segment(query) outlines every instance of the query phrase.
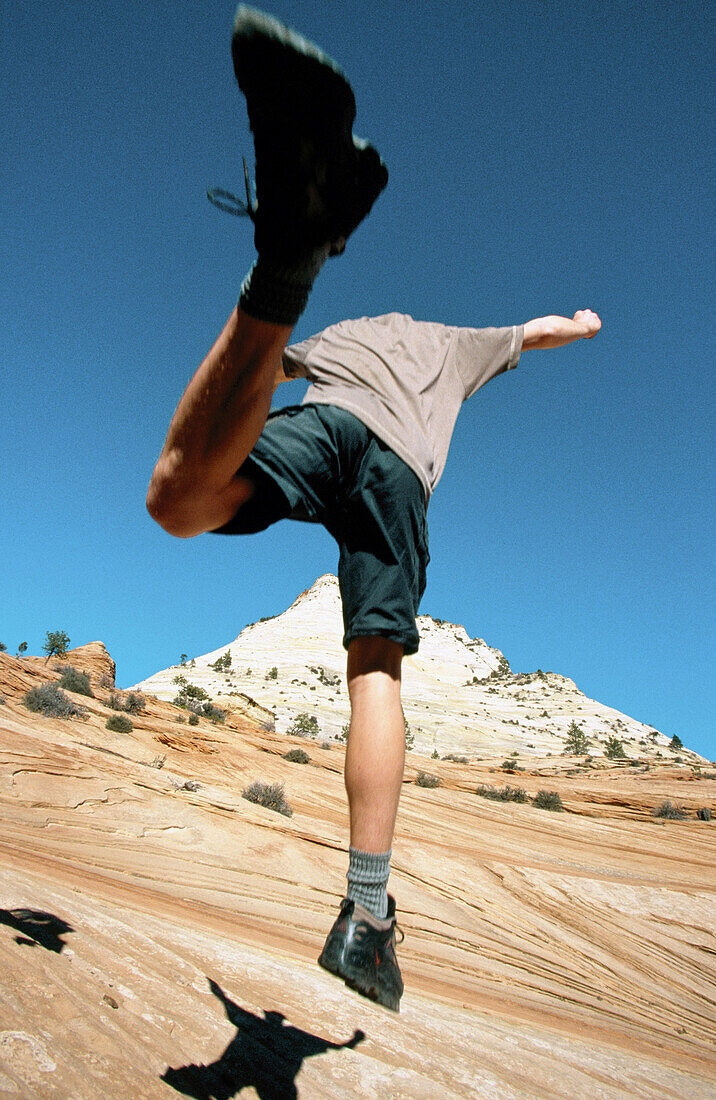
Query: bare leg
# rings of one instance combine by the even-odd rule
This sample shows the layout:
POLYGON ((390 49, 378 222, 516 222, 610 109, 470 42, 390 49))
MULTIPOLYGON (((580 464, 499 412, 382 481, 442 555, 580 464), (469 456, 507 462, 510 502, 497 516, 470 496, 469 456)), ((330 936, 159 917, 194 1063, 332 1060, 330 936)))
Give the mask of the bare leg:
POLYGON ((170 533, 179 537, 190 537, 227 523, 251 494, 252 487, 247 481, 236 477, 236 472, 255 444, 264 426, 275 387, 282 374, 280 357, 292 331, 291 326, 270 324, 247 316, 237 307, 232 313, 218 339, 190 382, 180 401, 170 425, 166 441, 151 478, 146 506, 155 520, 170 533))
POLYGON ((403 776, 405 752, 405 729, 400 697, 402 646, 381 637, 361 637, 353 640, 349 645, 347 678, 351 704, 351 718, 345 764, 345 783, 350 809, 350 842, 352 847, 365 852, 386 853, 391 847, 403 776))

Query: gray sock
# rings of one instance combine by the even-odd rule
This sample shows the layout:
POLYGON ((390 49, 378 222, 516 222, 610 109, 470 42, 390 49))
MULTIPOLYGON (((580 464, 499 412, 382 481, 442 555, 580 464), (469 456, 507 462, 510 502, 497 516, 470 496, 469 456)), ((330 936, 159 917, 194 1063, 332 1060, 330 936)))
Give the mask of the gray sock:
POLYGON ((369 853, 349 847, 349 866, 347 874, 348 886, 347 897, 357 902, 380 919, 386 918, 388 908, 387 887, 390 871, 391 850, 381 854, 369 853))
POLYGON ((257 319, 275 324, 294 325, 306 306, 311 288, 329 252, 329 244, 300 259, 286 262, 259 255, 243 282, 238 303, 243 312, 257 319))

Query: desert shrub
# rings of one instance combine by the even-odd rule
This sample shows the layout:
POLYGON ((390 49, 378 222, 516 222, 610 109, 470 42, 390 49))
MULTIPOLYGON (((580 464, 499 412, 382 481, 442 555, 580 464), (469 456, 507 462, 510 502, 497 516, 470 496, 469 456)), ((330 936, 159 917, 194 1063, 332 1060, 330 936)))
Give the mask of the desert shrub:
POLYGON ((431 755, 431 759, 439 759, 439 753, 437 749, 435 748, 432 753, 431 755))
POLYGON ((159 770, 163 767, 167 760, 166 754, 160 756, 156 756, 152 762, 151 762, 150 766, 159 770))
POLYGON ((23 701, 26 707, 31 711, 53 717, 63 718, 78 717, 86 713, 85 708, 75 704, 55 683, 45 683, 31 689, 24 697, 23 701))
POLYGON ((585 733, 580 728, 574 720, 573 720, 567 731, 567 735, 564 746, 563 752, 574 755, 587 755, 589 744, 589 739, 585 733))
POLYGON ((515 760, 511 759, 508 759, 502 762, 501 768, 506 772, 510 773, 514 773, 523 769, 517 764, 515 760))
POLYGON ((265 680, 278 680, 278 670, 276 666, 274 666, 269 670, 268 670, 265 676, 265 680))
POLYGON ((330 750, 332 747, 331 742, 328 740, 324 740, 320 742, 320 748, 326 750, 330 750))
POLYGON ((676 820, 683 820, 688 816, 685 810, 672 804, 670 800, 666 800, 653 810, 653 817, 676 820))
POLYGON ((88 673, 78 670, 72 666, 67 666, 62 672, 59 683, 59 686, 65 690, 90 697, 94 697, 90 684, 90 678, 88 673))
POLYGON ((112 711, 123 711, 127 714, 139 714, 144 705, 144 695, 135 695, 133 691, 127 695, 123 695, 119 692, 113 691, 109 698, 108 705, 112 707, 112 711))
POLYGON ((626 753, 621 740, 615 736, 611 736, 607 739, 605 747, 604 755, 610 759, 626 759, 626 753))
POLYGON ((143 694, 131 692, 125 697, 123 709, 130 714, 137 714, 144 708, 146 700, 143 694))
POLYGON ((425 788, 436 788, 440 786, 440 780, 438 776, 423 771, 419 771, 415 779, 415 784, 425 788))
POLYGON ((312 738, 318 736, 320 732, 318 721, 315 715, 310 715, 305 712, 301 712, 296 717, 293 723, 287 731, 287 735, 312 738))
POLYGON ((469 758, 466 756, 453 753, 448 753, 442 757, 443 760, 463 764, 469 763, 469 758))
POLYGON ((310 671, 316 675, 320 683, 328 687, 339 687, 341 683, 341 678, 340 674, 327 672, 322 666, 310 666, 310 671))
POLYGON ((563 811, 564 807, 559 793, 555 791, 540 790, 533 800, 533 805, 538 808, 553 811, 563 811))
POLYGON ((711 810, 707 807, 697 809, 697 819, 704 821, 711 821, 711 810))
POLYGON ((351 723, 347 722, 342 726, 339 736, 339 740, 347 741, 348 736, 349 732, 350 724, 351 723))
POLYGON ((290 762, 294 762, 302 764, 306 764, 310 762, 310 757, 302 748, 293 748, 283 754, 283 758, 290 762))
POLYGON ((0 705, 2 705, 6 704, 7 700, 3 695, 0 695, 0 705))
POLYGON ((114 714, 109 717, 105 723, 106 729, 120 733, 128 733, 132 731, 133 727, 131 719, 127 716, 123 714, 114 714))
POLYGON ((70 644, 70 639, 66 632, 62 630, 52 632, 46 631, 46 640, 43 645, 43 649, 46 654, 48 659, 52 656, 56 656, 62 658, 66 657, 70 644))
POLYGON ((481 785, 476 789, 476 794, 487 799, 498 801, 509 802, 524 803, 528 801, 527 795, 524 789, 507 785, 502 789, 481 785))
POLYGON ((193 713, 189 716, 188 723, 189 725, 194 726, 198 725, 199 721, 199 717, 197 713, 193 713))
POLYGON ((189 700, 185 707, 191 711, 189 719, 189 723, 193 725, 198 724, 192 721, 192 717, 201 718, 206 718, 213 722, 220 723, 224 723, 227 713, 208 699, 203 701, 189 700))
POLYGON ((283 785, 278 783, 269 784, 256 780, 242 791, 242 797, 254 803, 270 809, 289 817, 294 813, 285 798, 283 785))

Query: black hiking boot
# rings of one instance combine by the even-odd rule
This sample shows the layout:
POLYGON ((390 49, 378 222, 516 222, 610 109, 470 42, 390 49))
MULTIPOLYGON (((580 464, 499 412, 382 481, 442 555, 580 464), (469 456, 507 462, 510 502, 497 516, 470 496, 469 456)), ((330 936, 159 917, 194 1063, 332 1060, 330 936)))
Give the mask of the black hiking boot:
POLYGON ((332 255, 342 252, 346 240, 371 209, 374 202, 387 183, 388 172, 375 148, 351 134, 356 110, 352 88, 338 66, 315 45, 269 15, 242 5, 237 9, 232 36, 232 56, 239 87, 246 97, 249 120, 255 143, 257 203, 251 203, 248 212, 255 224, 255 242, 258 253, 284 262, 301 258, 328 244, 332 255))
POLYGON ((351 899, 344 899, 338 917, 329 933, 318 961, 323 968, 344 979, 346 985, 367 997, 397 1012, 404 987, 395 952, 396 934, 395 900, 388 894, 388 912, 386 920, 380 920, 351 899))

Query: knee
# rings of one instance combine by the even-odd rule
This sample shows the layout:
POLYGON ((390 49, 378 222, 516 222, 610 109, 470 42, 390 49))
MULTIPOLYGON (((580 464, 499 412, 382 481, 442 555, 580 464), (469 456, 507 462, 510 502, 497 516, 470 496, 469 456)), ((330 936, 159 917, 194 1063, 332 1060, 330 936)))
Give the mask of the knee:
POLYGON ((167 470, 160 460, 152 475, 147 492, 146 505, 149 514, 167 533, 180 538, 188 538, 199 533, 196 522, 196 498, 186 487, 182 487, 178 479, 167 470))

